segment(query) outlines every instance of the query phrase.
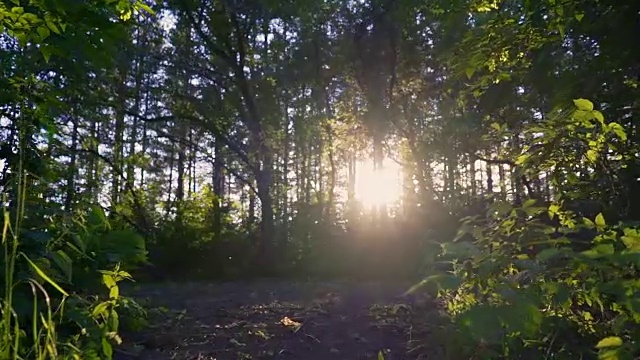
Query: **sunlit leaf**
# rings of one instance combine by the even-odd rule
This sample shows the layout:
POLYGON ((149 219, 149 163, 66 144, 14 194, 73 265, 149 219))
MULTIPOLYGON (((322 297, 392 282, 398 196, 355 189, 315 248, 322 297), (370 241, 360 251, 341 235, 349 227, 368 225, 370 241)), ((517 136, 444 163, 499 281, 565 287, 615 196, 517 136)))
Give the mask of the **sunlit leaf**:
POLYGON ((61 287, 54 281, 31 260, 26 254, 22 253, 20 253, 26 260, 32 269, 43 279, 58 291, 65 296, 69 296, 69 294, 61 287))
POLYGON ((602 124, 604 124, 604 116, 601 112, 597 110, 593 110, 592 113, 592 114, 596 120, 602 124))
POLYGON ((627 135, 623 127, 619 123, 615 122, 612 122, 608 124, 608 129, 613 132, 622 140, 627 140, 627 135))
POLYGON ((628 249, 634 251, 640 251, 640 233, 635 229, 628 229, 628 228, 623 230, 624 234, 621 238, 621 239, 627 248, 628 249))
POLYGON ((606 224, 604 217, 602 213, 600 213, 596 216, 595 220, 595 224, 597 228, 603 228, 607 225, 606 224))
POLYGON ((105 316, 106 318, 108 308, 111 305, 107 300, 96 305, 92 311, 91 314, 92 317, 97 318, 100 316, 105 316))
POLYGON ((582 218, 584 226, 589 229, 593 229, 595 228, 595 224, 594 223, 591 219, 585 217, 583 218, 582 218))
POLYGON ((60 35, 61 33, 60 29, 58 27, 55 23, 55 21, 52 16, 46 15, 44 19, 47 27, 49 29, 56 34, 60 35))
POLYGON ((522 154, 524 155, 520 155, 516 160, 516 165, 520 165, 526 162, 530 156, 529 154, 522 154))
POLYGON ((599 244, 588 250, 582 252, 583 255, 593 259, 598 258, 600 258, 604 256, 613 254, 615 251, 614 246, 611 244, 599 244))
POLYGON ((623 340, 619 337, 615 336, 611 336, 600 340, 596 346, 597 349, 600 349, 610 347, 617 347, 622 346, 623 342, 623 340))
POLYGON ((553 219, 554 216, 557 215, 560 209, 560 205, 556 204, 551 204, 548 209, 548 213, 550 218, 553 219))
POLYGON ((589 111, 589 112, 593 110, 594 106, 592 102, 586 99, 580 98, 578 99, 574 99, 573 101, 576 107, 580 110, 589 111))
POLYGON ((576 13, 575 16, 576 20, 579 21, 580 21, 584 18, 585 14, 583 13, 576 13))
POLYGON ((102 350, 107 359, 109 359, 113 358, 113 350, 112 346, 107 339, 108 338, 102 338, 102 350))

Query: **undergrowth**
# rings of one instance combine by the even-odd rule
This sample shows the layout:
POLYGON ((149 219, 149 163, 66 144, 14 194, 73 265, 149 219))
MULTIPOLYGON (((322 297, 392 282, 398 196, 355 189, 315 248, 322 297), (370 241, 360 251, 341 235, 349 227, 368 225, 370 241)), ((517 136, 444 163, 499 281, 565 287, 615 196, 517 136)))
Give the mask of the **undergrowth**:
POLYGON ((145 310, 133 300, 120 294, 120 281, 133 280, 128 272, 146 261, 146 251, 143 238, 132 230, 109 221, 101 207, 93 206, 84 212, 73 214, 51 212, 44 220, 27 216, 34 206, 42 206, 31 201, 27 193, 27 174, 22 170, 15 179, 17 196, 5 202, 3 212, 1 270, 2 285, 0 296, 0 359, 113 359, 114 347, 120 344, 121 316, 126 316, 128 326, 136 328, 145 325, 145 310))
MULTIPOLYGON (((588 216, 567 209, 566 203, 581 198, 569 182, 567 190, 557 194, 555 200, 550 204, 530 199, 518 205, 502 201, 492 202, 484 214, 465 219, 456 239, 439 244, 440 250, 431 265, 432 273, 417 286, 429 288, 441 299, 448 321, 436 331, 444 341, 443 345, 446 359, 634 359, 640 352, 640 280, 640 226, 630 222, 607 223, 603 212, 588 216)), ((539 134, 529 148, 548 149, 541 151, 524 153, 517 161, 532 174, 541 169, 551 170, 559 177, 576 157, 584 156, 593 163, 597 162, 599 154, 615 153, 614 138, 626 139, 617 123, 606 123, 589 101, 581 99, 575 102, 577 108, 570 117, 550 121, 531 130, 539 134), (585 144, 576 151, 576 146, 567 144, 585 144)))

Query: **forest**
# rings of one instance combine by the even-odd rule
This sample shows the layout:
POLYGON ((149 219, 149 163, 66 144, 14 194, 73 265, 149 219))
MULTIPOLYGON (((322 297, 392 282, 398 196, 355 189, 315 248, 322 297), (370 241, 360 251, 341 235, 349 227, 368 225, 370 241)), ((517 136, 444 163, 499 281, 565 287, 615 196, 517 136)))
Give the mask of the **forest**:
POLYGON ((385 360, 416 359, 575 359, 630 360, 640 358, 640 41, 640 1, 599 0, 0 0, 0 189, 3 216, 0 261, 0 360, 45 359, 288 359, 385 360))

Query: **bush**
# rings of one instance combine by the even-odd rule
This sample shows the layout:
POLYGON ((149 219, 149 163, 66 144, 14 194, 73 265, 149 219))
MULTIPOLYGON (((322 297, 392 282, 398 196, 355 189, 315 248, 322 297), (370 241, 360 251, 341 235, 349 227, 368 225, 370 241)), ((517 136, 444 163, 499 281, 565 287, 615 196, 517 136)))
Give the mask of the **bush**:
POLYGON ((146 261, 146 252, 143 238, 127 227, 117 227, 110 223, 101 208, 96 206, 87 213, 72 217, 65 215, 53 216, 51 221, 39 228, 23 231, 18 227, 11 226, 8 210, 5 211, 2 239, 4 250, 2 257, 2 289, 0 335, 0 359, 25 358, 43 359, 53 358, 112 359, 114 346, 120 343, 120 314, 123 309, 130 317, 143 319, 146 312, 131 299, 120 295, 119 282, 132 279, 128 272, 146 261))

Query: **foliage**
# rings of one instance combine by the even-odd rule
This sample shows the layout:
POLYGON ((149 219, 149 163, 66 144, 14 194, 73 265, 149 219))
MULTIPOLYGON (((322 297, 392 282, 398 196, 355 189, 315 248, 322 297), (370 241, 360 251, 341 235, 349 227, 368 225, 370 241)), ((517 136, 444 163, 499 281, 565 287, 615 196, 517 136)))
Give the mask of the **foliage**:
POLYGON ((119 317, 123 308, 132 317, 144 317, 144 312, 133 300, 121 295, 118 283, 123 280, 131 280, 129 273, 124 270, 145 261, 146 253, 142 239, 136 234, 125 229, 121 230, 113 229, 101 208, 95 206, 88 214, 70 219, 58 218, 46 228, 38 230, 20 231, 11 225, 7 209, 5 214, 2 263, 6 265, 2 270, 4 287, 2 293, 2 327, 3 345, 0 349, 3 358, 78 358, 89 359, 112 358, 114 345, 121 343, 119 317))
MULTIPOLYGON (((552 358, 557 359, 592 358, 596 352, 601 359, 631 359, 638 350, 637 331, 640 313, 636 300, 640 290, 635 280, 639 258, 638 228, 632 224, 608 224, 601 212, 594 218, 583 217, 563 208, 563 197, 559 195, 549 206, 531 199, 518 206, 499 201, 490 204, 485 215, 470 217, 463 223, 456 241, 441 243, 440 261, 450 264, 452 271, 428 276, 419 286, 429 286, 443 298, 452 321, 449 331, 455 337, 462 355, 492 358, 552 358)), ((574 161, 580 153, 565 152, 554 136, 561 133, 564 140, 574 144, 585 143, 584 153, 602 153, 602 147, 611 145, 611 137, 625 138, 616 123, 605 123, 601 115, 594 113, 592 102, 580 99, 575 101, 576 111, 562 124, 552 120, 549 133, 538 127, 535 131, 543 134, 536 144, 554 143, 550 152, 528 152, 522 165, 552 163, 559 171, 569 161, 574 161)), ((589 161, 596 161, 595 156, 586 155, 589 161)))

